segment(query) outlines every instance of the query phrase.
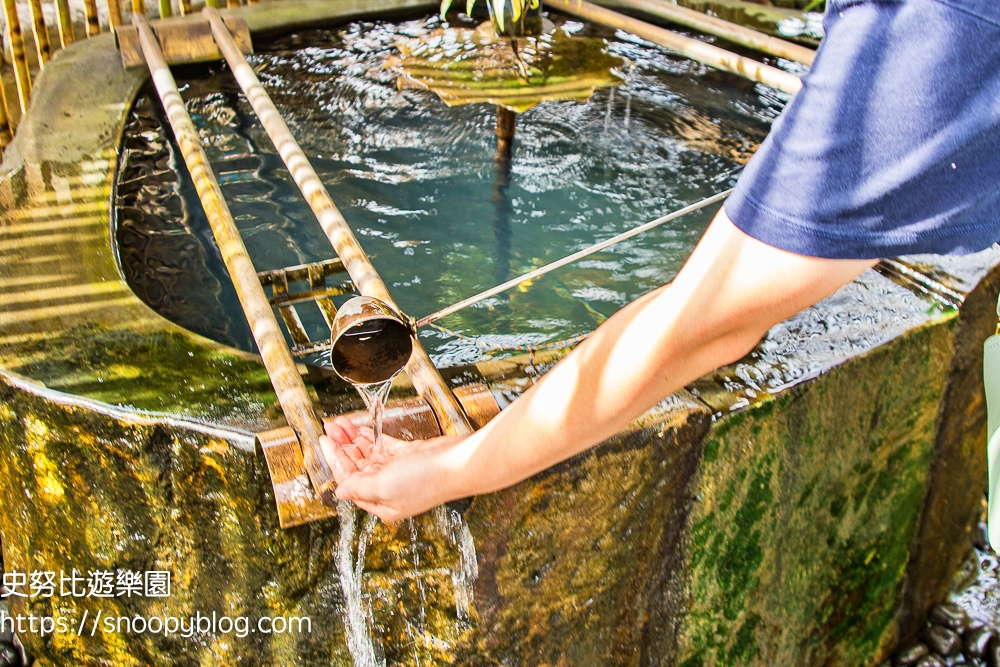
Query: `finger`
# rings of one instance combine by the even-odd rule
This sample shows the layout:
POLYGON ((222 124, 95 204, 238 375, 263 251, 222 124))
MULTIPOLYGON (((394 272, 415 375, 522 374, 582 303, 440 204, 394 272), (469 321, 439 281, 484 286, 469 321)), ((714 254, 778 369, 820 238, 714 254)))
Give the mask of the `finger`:
POLYGON ((350 444, 354 439, 347 433, 338 419, 324 424, 325 434, 338 444, 350 444))
POLYGON ((328 464, 331 468, 334 474, 334 478, 338 485, 342 484, 352 475, 357 473, 359 469, 355 463, 333 439, 327 436, 321 436, 319 440, 321 450, 328 464))
POLYGON ((363 469, 367 464, 366 455, 363 451, 362 448, 354 444, 343 444, 339 446, 350 459, 352 460, 359 470, 363 469))
POLYGON ((355 441, 359 435, 359 431, 355 424, 345 417, 343 416, 338 416, 333 423, 340 427, 347 435, 351 441, 355 441))
POLYGON ((398 514, 393 508, 380 503, 368 501, 351 497, 350 492, 341 490, 342 487, 338 487, 336 494, 339 499, 344 500, 349 500, 361 509, 376 516, 384 521, 391 522, 395 521, 398 514))
POLYGON ((353 442, 357 446, 358 446, 365 457, 370 458, 372 454, 374 438, 374 433, 371 428, 363 428, 355 429, 357 434, 353 442))
POLYGON ((371 503, 363 501, 354 501, 357 506, 367 512, 374 515, 387 522, 392 520, 385 517, 394 516, 394 513, 391 509, 377 503, 371 503))

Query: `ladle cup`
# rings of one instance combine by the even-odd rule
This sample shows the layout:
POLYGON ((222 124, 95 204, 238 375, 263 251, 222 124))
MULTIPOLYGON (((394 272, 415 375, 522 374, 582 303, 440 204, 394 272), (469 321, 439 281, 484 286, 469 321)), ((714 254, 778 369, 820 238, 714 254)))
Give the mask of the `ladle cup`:
POLYGON ((338 376, 355 385, 368 385, 386 382, 399 372, 408 361, 413 350, 412 327, 396 310, 381 300, 372 297, 360 296, 351 298, 339 308, 331 329, 331 363, 338 376))

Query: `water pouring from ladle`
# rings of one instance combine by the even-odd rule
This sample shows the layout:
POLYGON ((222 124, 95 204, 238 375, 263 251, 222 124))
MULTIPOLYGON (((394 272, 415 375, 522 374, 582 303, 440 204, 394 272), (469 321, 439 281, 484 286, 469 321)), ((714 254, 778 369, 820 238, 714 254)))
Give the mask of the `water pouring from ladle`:
POLYGON ((355 386, 365 401, 373 421, 373 450, 380 451, 382 443, 382 415, 392 381, 408 361, 413 349, 412 328, 399 312, 384 302, 375 298, 362 296, 350 299, 339 308, 331 329, 331 364, 337 375, 355 386))

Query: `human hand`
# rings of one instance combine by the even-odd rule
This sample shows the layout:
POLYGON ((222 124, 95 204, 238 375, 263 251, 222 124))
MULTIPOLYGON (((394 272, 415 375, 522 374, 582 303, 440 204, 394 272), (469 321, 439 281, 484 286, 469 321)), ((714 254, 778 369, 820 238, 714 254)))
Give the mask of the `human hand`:
POLYGON ((325 426, 326 434, 320 438, 321 450, 332 468, 338 487, 336 493, 340 499, 353 501, 357 506, 389 522, 397 521, 426 511, 451 499, 446 482, 448 477, 444 472, 444 455, 464 439, 453 437, 441 437, 428 440, 405 441, 383 435, 382 447, 374 447, 374 431, 368 427, 359 428, 345 417, 339 417, 325 426))

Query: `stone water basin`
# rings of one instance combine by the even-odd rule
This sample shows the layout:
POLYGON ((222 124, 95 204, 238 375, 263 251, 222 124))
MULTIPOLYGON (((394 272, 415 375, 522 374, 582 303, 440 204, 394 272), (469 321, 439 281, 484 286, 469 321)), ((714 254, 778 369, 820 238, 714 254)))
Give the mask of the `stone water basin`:
MULTIPOLYGON (((953 572, 969 551, 985 480, 979 346, 994 327, 997 251, 961 258, 915 257, 883 263, 822 303, 775 327, 752 354, 666 400, 608 443, 505 491, 460 506, 479 555, 471 616, 458 615, 451 575, 459 560, 453 537, 429 516, 414 522, 415 549, 408 526, 376 525, 367 551, 363 583, 381 648, 389 663, 559 665, 877 664, 900 640, 916 634, 930 605, 945 598, 953 572)), ((0 534, 6 571, 169 570, 175 584, 170 598, 11 598, 11 612, 67 617, 211 613, 311 617, 312 633, 175 636, 103 633, 81 638, 72 633, 24 637, 41 665, 172 664, 350 665, 336 564, 337 518, 285 531, 278 527, 268 476, 252 434, 281 424, 265 372, 253 352, 194 332, 153 311, 128 285, 112 224, 122 134, 145 75, 122 70, 111 37, 99 36, 63 51, 40 76, 31 109, 5 159, 0 187, 0 448, 0 534)), ((420 2, 288 2, 242 8, 255 37, 322 20, 338 25, 390 11, 408 21, 435 11, 420 2)), ((455 383, 486 382, 497 395, 511 398, 560 353, 476 361, 447 371, 455 383)), ((307 377, 327 411, 349 409, 348 393, 315 371, 307 377)))

